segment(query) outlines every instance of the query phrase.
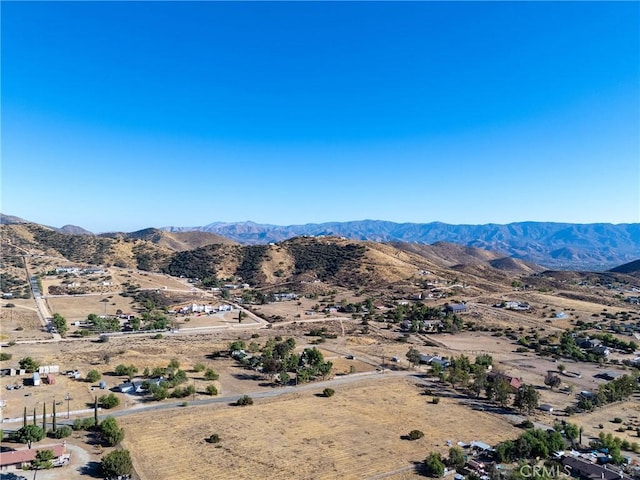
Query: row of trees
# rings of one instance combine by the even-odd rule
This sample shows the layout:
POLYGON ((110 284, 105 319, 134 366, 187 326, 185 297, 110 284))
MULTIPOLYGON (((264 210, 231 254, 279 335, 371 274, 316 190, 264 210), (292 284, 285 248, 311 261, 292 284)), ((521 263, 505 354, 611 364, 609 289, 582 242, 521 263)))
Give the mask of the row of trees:
POLYGON ((605 405, 613 402, 626 400, 636 391, 638 384, 638 372, 635 371, 629 375, 624 375, 599 386, 596 394, 592 396, 581 396, 577 406, 580 409, 590 411, 596 407, 605 405))

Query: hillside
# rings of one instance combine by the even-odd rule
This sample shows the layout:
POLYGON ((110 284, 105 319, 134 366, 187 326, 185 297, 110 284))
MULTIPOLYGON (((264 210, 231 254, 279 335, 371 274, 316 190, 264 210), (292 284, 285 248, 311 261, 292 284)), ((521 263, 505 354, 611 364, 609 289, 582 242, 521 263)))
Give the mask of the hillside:
POLYGON ((504 225, 495 224, 477 225, 453 225, 437 222, 422 224, 365 220, 361 221, 282 226, 257 224, 252 222, 230 223, 214 223, 200 227, 166 227, 162 230, 177 232, 197 230, 219 234, 245 244, 263 244, 282 241, 292 237, 304 235, 328 235, 380 242, 410 242, 422 244, 431 244, 442 241, 494 251, 503 252, 503 256, 514 257, 551 268, 562 269, 604 270, 640 257, 640 224, 581 224, 538 222, 521 222, 504 225))
POLYGON ((638 277, 640 277, 640 260, 636 260, 631 262, 618 266, 609 270, 611 272, 618 273, 622 273, 638 277))

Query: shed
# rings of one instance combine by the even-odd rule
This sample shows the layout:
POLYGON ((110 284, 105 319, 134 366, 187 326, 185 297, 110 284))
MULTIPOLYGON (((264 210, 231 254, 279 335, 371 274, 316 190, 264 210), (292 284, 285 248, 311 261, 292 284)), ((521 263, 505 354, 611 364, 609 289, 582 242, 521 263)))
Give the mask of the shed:
POLYGON ((100 381, 99 385, 100 389, 106 389, 106 383, 103 379, 102 381, 100 381))
POLYGON ((539 407, 540 410, 548 412, 553 412, 553 408, 551 405, 547 404, 540 404, 539 407))
POLYGON ((47 384, 51 385, 55 384, 55 379, 53 375, 49 374, 47 374, 46 377, 47 384))
POLYGON ((33 385, 35 386, 39 386, 41 385, 41 381, 40 376, 38 372, 34 372, 33 375, 33 385))

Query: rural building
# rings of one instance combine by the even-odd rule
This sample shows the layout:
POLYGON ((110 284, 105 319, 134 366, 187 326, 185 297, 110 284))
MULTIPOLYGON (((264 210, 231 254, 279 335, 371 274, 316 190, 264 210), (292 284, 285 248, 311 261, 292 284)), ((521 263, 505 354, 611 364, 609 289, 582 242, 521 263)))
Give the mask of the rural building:
POLYGON ((490 371, 487 376, 488 381, 493 382, 497 381, 499 379, 506 381, 513 390, 518 390, 524 383, 521 378, 513 377, 500 372, 490 371))
POLYGON ((451 304, 446 307, 446 310, 455 314, 459 314, 466 313, 468 310, 466 305, 462 303, 458 303, 460 304, 451 304))
POLYGON ((610 466, 600 465, 578 458, 571 456, 566 456, 562 458, 562 465, 570 467, 572 475, 587 480, 631 480, 631 477, 616 469, 615 470, 610 466))
POLYGON ((554 409, 553 408, 550 404, 540 404, 539 407, 540 410, 551 413, 554 409))
POLYGON ((525 302, 511 301, 507 301, 503 303, 503 307, 510 310, 522 311, 526 311, 531 309, 529 304, 525 302))
POLYGON ((40 376, 38 372, 34 372, 32 378, 34 387, 35 386, 39 386, 41 385, 41 381, 40 376))
POLYGON ((7 470, 10 466, 20 470, 24 466, 28 466, 35 458, 38 450, 49 450, 53 451, 54 459, 54 464, 57 460, 59 463, 66 453, 66 443, 56 445, 40 446, 37 448, 23 450, 3 451, 0 457, 0 468, 3 470, 7 470))
POLYGON ((46 380, 47 384, 51 385, 55 384, 55 379, 52 374, 47 374, 45 378, 46 378, 46 380))

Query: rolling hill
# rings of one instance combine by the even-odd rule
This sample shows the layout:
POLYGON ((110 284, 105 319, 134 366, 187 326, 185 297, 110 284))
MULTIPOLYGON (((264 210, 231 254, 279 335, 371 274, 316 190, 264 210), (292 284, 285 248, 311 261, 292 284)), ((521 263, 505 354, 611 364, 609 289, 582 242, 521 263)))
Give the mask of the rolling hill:
POLYGON ((477 225, 453 225, 437 222, 422 224, 365 220, 361 221, 282 226, 259 224, 251 222, 231 223, 213 223, 200 227, 164 227, 163 231, 180 232, 197 230, 214 233, 233 239, 243 244, 265 244, 303 235, 327 235, 382 242, 410 242, 422 244, 431 244, 441 241, 493 251, 503 252, 504 256, 517 258, 551 268, 561 269, 604 270, 640 257, 640 224, 581 224, 538 222, 521 222, 504 225, 495 224, 477 225))

